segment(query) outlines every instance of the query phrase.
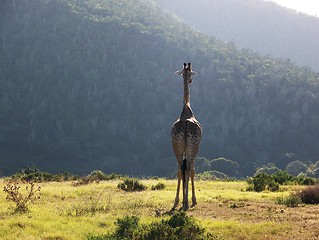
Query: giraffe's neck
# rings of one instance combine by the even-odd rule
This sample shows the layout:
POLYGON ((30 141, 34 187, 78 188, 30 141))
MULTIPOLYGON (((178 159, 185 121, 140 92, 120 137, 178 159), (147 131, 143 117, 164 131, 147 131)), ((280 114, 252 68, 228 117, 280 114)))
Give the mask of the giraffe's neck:
POLYGON ((194 114, 191 108, 189 102, 188 104, 184 104, 183 107, 183 108, 180 118, 181 121, 186 121, 184 120, 189 119, 195 116, 194 115, 194 114))
POLYGON ((186 78, 184 81, 184 105, 189 104, 190 104, 190 91, 186 78))
POLYGON ((188 82, 185 78, 184 83, 184 101, 183 108, 180 119, 182 120, 182 121, 190 118, 194 116, 193 112, 190 106, 190 90, 188 84, 188 82))

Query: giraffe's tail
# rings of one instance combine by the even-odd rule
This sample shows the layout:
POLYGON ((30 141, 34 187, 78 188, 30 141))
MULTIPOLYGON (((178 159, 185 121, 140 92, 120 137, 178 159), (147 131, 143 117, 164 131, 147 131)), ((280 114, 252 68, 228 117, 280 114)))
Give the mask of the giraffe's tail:
POLYGON ((182 166, 182 174, 183 182, 185 182, 185 174, 187 167, 187 162, 186 157, 183 161, 182 166))

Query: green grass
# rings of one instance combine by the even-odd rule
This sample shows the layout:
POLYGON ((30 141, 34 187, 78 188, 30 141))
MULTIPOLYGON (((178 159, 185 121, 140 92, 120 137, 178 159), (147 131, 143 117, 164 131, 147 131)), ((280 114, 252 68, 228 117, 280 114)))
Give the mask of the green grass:
MULTIPOLYGON (((0 195, 0 239, 44 239, 75 240, 85 239, 89 236, 97 236, 114 231, 116 219, 129 215, 135 215, 140 217, 142 223, 152 223, 168 216, 164 214, 172 208, 175 196, 176 180, 139 180, 148 187, 146 191, 136 192, 125 192, 117 188, 119 181, 105 181, 75 187, 72 182, 37 183, 36 186, 41 186, 41 198, 29 207, 30 211, 22 214, 14 213, 14 204, 6 200, 6 194, 1 190, 0 195), (151 186, 156 185, 159 181, 166 185, 165 190, 152 191, 151 186)), ((194 217, 207 231, 217 235, 222 239, 287 239, 292 230, 298 229, 299 225, 296 226, 296 216, 302 219, 307 218, 308 206, 298 207, 299 215, 294 214, 292 209, 275 203, 275 199, 282 196, 288 196, 295 186, 288 186, 280 192, 246 192, 247 182, 241 182, 196 181, 196 191, 198 205, 190 209, 187 214, 194 217)), ((0 186, 3 190, 4 180, 0 180, 0 186)), ((298 239, 304 239, 297 235, 293 235, 298 239)))

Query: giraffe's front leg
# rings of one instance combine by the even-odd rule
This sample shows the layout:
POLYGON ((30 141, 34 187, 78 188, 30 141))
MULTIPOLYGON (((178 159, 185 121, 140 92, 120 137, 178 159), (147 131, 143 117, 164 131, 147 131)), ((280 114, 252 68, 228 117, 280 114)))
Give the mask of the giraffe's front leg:
POLYGON ((192 206, 195 206, 197 203, 195 192, 195 186, 194 181, 195 169, 193 166, 191 169, 191 176, 192 192, 192 206))
POLYGON ((179 202, 179 198, 180 186, 182 175, 181 169, 179 167, 177 176, 178 180, 177 187, 176 195, 173 208, 174 209, 178 206, 179 202))

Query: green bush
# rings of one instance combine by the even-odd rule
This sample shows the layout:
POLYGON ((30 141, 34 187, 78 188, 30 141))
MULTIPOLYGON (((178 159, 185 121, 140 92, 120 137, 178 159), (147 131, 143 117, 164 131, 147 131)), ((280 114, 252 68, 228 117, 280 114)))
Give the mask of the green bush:
POLYGON ((59 182, 65 181, 76 180, 80 178, 67 172, 66 172, 62 174, 52 174, 47 172, 43 172, 38 169, 35 167, 28 167, 24 169, 21 169, 10 178, 17 180, 21 180, 23 182, 50 182, 54 181, 59 182))
POLYGON ((42 172, 38 171, 40 172, 35 172, 27 174, 28 175, 21 176, 20 180, 27 182, 33 181, 34 182, 46 182, 55 181, 58 179, 55 176, 49 173, 45 172, 42 172))
POLYGON ((178 212, 173 214, 170 218, 166 220, 164 219, 159 222, 155 222, 148 224, 139 225, 139 218, 135 216, 127 216, 121 219, 119 219, 115 222, 116 226, 116 230, 113 234, 109 234, 102 236, 94 236, 87 238, 90 240, 179 240, 183 239, 192 240, 208 240, 217 239, 217 237, 210 234, 205 234, 204 228, 199 225, 192 217, 187 216, 185 212, 178 212))
POLYGON ((123 176, 119 174, 111 173, 113 174, 106 174, 104 173, 100 170, 94 170, 96 171, 92 171, 87 177, 94 181, 104 181, 115 180, 123 178, 123 176))
POLYGON ((280 197, 276 198, 275 202, 278 204, 283 205, 285 205, 289 207, 297 207, 300 203, 301 205, 302 201, 300 197, 294 194, 290 194, 289 196, 285 197, 280 197))
POLYGON ((117 219, 116 223, 116 228, 115 235, 116 239, 132 239, 134 233, 138 227, 139 223, 139 218, 136 216, 127 216, 121 219, 117 219))
POLYGON ((296 177, 292 175, 285 171, 279 171, 275 173, 270 175, 270 174, 263 172, 256 175, 252 178, 248 179, 247 181, 249 185, 247 189, 249 191, 255 191, 259 192, 267 190, 272 191, 278 191, 279 189, 279 185, 295 184, 304 185, 313 185, 317 183, 317 179, 301 175, 301 176, 296 177))
POLYGON ((36 182, 45 182, 52 181, 53 177, 55 177, 51 174, 46 172, 40 172, 39 169, 38 169, 34 167, 28 167, 24 169, 18 169, 20 170, 11 177, 14 179, 18 179, 24 182, 31 182, 29 181, 36 182))
POLYGON ((98 183, 101 181, 106 181, 119 179, 123 178, 123 176, 118 174, 113 173, 111 174, 106 174, 99 170, 94 170, 96 171, 93 171, 87 176, 79 178, 77 182, 74 183, 74 186, 88 185, 87 184, 95 182, 98 183))
POLYGON ((299 175, 301 176, 295 177, 295 183, 301 185, 315 185, 318 181, 314 178, 305 176, 303 175, 299 175))
POLYGON ((163 220, 159 223, 154 223, 142 228, 146 230, 139 232, 136 239, 143 240, 152 240, 156 239, 167 240, 193 239, 206 239, 204 233, 204 229, 200 225, 195 222, 193 218, 187 216, 185 212, 177 212, 167 220, 163 220))
POLYGON ((268 186, 268 190, 274 192, 279 191, 279 187, 280 187, 279 183, 275 182, 273 179, 269 184, 268 186))
POLYGON ((282 185, 284 185, 288 184, 292 182, 294 177, 291 175, 286 171, 278 171, 273 174, 272 174, 274 181, 282 185))
POLYGON ((130 192, 139 191, 143 191, 147 189, 148 188, 137 180, 139 179, 131 178, 125 178, 122 182, 118 184, 118 188, 125 191, 130 192))
POLYGON ((248 182, 249 186, 247 190, 252 190, 257 192, 266 191, 264 190, 274 191, 278 191, 279 189, 279 183, 278 183, 274 180, 273 176, 263 172, 258 174, 251 179, 248 180, 248 182))
POLYGON ((160 183, 157 184, 152 186, 151 189, 152 190, 164 190, 166 186, 165 185, 165 184, 160 182, 160 183))

